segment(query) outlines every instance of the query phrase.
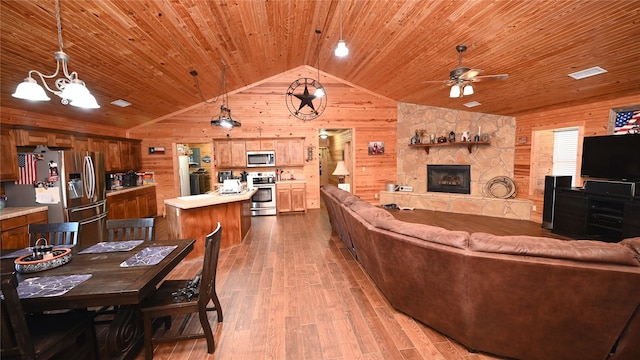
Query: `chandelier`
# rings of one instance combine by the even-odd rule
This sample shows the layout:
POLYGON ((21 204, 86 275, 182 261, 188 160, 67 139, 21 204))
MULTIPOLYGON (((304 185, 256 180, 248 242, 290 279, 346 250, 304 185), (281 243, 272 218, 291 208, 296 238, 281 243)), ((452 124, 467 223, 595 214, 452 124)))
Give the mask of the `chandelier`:
POLYGON ((68 67, 69 56, 63 50, 63 45, 59 1, 60 0, 56 0, 56 14, 59 49, 54 55, 56 60, 56 71, 51 75, 46 75, 36 70, 30 70, 26 79, 18 85, 12 96, 20 99, 36 101, 49 101, 50 99, 44 89, 60 97, 62 104, 91 109, 99 108, 100 107, 95 98, 86 87, 84 82, 78 78, 77 72, 69 72, 68 67), (57 77, 61 70, 64 76, 54 80, 55 88, 50 87, 45 79, 53 79, 57 77), (34 78, 34 74, 39 77, 44 87, 40 86, 34 78))
POLYGON ((222 97, 222 104, 220 107, 220 112, 211 118, 211 126, 218 126, 230 129, 234 127, 239 127, 242 125, 239 121, 232 119, 231 113, 231 109, 228 108, 228 94, 226 84, 226 63, 222 61, 223 68, 222 70, 220 88, 217 96, 208 102, 204 97, 197 76, 198 74, 196 70, 191 70, 190 73, 194 78, 195 85, 198 90, 199 95, 203 102, 207 104, 212 104, 218 101, 220 95, 222 97))
POLYGON ((340 57, 345 57, 349 54, 349 50, 346 46, 346 44, 344 40, 343 41, 342 20, 343 22, 342 15, 342 0, 340 0, 340 38, 337 46, 334 52, 335 56, 340 57))
POLYGON ((319 62, 320 50, 319 52, 320 46, 320 38, 321 30, 317 29, 315 31, 318 39, 316 51, 317 55, 317 66, 318 80, 317 78, 318 86, 314 94, 315 98, 320 98, 324 96, 325 92, 323 87, 320 82, 320 71, 319 67, 320 61, 319 62))

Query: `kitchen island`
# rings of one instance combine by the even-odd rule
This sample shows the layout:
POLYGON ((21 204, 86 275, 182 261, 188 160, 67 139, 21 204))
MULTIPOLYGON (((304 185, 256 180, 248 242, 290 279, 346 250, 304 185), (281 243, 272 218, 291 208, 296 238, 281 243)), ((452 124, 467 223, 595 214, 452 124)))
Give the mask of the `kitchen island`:
POLYGON ((166 214, 169 239, 179 239, 196 238, 194 249, 187 258, 203 257, 204 253, 204 238, 216 228, 217 221, 222 225, 222 232, 221 249, 240 244, 248 232, 251 226, 251 219, 250 198, 258 189, 250 189, 238 194, 229 194, 221 195, 216 193, 187 196, 164 200, 166 214))

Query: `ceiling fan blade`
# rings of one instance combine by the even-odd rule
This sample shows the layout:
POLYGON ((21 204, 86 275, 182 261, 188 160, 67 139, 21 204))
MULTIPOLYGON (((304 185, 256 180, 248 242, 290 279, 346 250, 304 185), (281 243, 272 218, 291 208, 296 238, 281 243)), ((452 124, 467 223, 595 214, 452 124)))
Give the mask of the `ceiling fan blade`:
POLYGON ((463 80, 467 81, 471 80, 476 77, 481 73, 483 72, 483 70, 477 69, 469 69, 461 75, 460 76, 459 78, 463 80))
POLYGON ((427 81, 422 81, 422 83, 440 83, 447 84, 452 80, 425 80, 427 81))
POLYGON ((475 82, 488 79, 497 80, 505 80, 507 79, 509 75, 507 74, 498 74, 496 75, 487 75, 477 76, 470 80, 474 82, 475 82))

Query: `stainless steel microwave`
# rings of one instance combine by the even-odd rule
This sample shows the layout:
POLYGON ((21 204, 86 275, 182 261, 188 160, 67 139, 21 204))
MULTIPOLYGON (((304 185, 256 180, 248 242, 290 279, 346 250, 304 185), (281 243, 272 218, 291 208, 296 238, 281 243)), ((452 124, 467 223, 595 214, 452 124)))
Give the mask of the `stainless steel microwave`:
POLYGON ((251 151, 246 153, 247 155, 247 167, 275 167, 275 151, 251 151))

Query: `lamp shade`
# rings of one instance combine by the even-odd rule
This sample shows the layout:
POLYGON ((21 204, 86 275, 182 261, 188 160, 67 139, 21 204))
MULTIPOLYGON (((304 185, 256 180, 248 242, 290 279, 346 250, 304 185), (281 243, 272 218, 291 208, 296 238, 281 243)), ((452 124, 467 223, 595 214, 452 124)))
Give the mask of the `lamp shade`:
POLYGON ((335 50, 335 56, 340 57, 345 57, 349 54, 349 50, 346 46, 346 44, 344 40, 339 40, 338 44, 335 50))
POLYGON ((340 176, 344 176, 349 175, 349 173, 343 160, 339 160, 341 161, 338 161, 336 168, 332 174, 333 175, 340 176))
POLYGON ((460 97, 460 88, 458 84, 455 84, 451 86, 450 94, 450 98, 456 98, 460 97))
POLYGON ((472 85, 470 84, 466 84, 463 89, 463 95, 466 96, 474 94, 474 90, 472 85))
POLYGON ((14 97, 26 100, 41 101, 46 101, 51 100, 46 94, 43 88, 32 78, 28 77, 21 83, 17 86, 16 91, 11 95, 14 97))
POLYGON ((88 109, 93 109, 100 108, 100 107, 96 100, 94 96, 90 94, 85 95, 75 99, 70 102, 70 105, 77 107, 88 109))

